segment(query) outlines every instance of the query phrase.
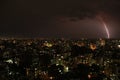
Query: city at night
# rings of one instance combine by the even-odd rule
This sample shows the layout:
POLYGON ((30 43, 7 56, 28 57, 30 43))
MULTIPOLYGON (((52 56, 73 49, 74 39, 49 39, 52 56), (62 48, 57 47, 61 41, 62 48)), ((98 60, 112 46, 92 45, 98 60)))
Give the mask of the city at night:
POLYGON ((120 22, 120 0, 42 0, 1 0, 0 3, 0 80, 120 80, 120 22))

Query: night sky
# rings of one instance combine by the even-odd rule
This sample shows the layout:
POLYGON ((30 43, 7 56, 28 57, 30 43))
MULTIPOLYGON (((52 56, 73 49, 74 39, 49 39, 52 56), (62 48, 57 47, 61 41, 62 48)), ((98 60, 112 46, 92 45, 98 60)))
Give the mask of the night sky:
POLYGON ((57 38, 62 38, 60 37, 67 38, 107 38, 107 35, 103 24, 101 20, 99 19, 101 18, 107 26, 109 31, 110 37, 111 38, 120 38, 119 33, 120 35, 120 0, 0 0, 0 36, 3 37, 28 37, 57 38))

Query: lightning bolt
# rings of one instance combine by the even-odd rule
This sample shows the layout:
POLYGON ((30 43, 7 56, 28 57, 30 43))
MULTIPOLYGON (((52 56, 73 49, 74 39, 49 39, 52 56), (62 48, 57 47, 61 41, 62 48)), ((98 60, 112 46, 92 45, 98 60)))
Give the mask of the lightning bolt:
POLYGON ((101 16, 96 17, 101 21, 105 29, 107 36, 108 40, 110 37, 110 35, 109 30, 105 22, 101 16))
POLYGON ((102 21, 103 24, 107 34, 107 36, 108 40, 110 37, 109 29, 108 28, 106 24, 104 24, 106 23, 102 21))

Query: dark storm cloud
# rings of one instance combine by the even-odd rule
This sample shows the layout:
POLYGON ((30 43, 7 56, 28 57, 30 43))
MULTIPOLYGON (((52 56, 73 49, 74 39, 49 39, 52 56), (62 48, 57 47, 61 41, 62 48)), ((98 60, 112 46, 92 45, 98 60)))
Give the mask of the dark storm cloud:
MULTIPOLYGON (((73 21, 82 20, 86 18, 91 18, 91 19, 97 16, 98 15, 104 15, 101 13, 105 13, 105 14, 110 16, 114 19, 118 21, 120 18, 120 8, 119 10, 120 4, 120 0, 1 0, 0 5, 0 12, 1 10, 0 17, 0 29, 1 35, 4 34, 19 35, 43 36, 50 36, 54 34, 55 33, 55 29, 54 29, 57 25, 56 17, 60 18, 58 20, 61 18, 62 18, 64 22, 65 17, 68 17, 70 21, 73 21), (39 35, 38 34, 39 32, 39 35)), ((119 29, 120 29, 120 28, 116 27, 119 29)))
POLYGON ((37 0, 11 0, 13 1, 7 0, 9 1, 2 1, 2 6, 1 6, 3 14, 9 15, 20 16, 32 15, 41 16, 49 16, 47 17, 54 16, 59 16, 64 15, 62 16, 78 17, 83 18, 81 17, 85 17, 89 16, 87 17, 96 16, 94 15, 101 11, 106 12, 107 12, 114 15, 115 13, 115 15, 119 13, 120 13, 120 8, 119 10, 120 4, 120 0, 73 0, 75 1, 71 0, 43 0, 45 1, 37 0))

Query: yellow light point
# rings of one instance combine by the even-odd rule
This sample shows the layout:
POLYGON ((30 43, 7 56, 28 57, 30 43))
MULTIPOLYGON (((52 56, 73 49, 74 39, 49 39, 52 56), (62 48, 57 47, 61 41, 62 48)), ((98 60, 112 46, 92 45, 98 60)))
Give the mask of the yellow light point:
POLYGON ((44 43, 44 46, 50 47, 54 46, 50 43, 44 43))
POLYGON ((66 72, 68 72, 69 71, 69 67, 66 67, 65 65, 64 70, 66 72))
POLYGON ((94 44, 90 44, 90 49, 95 50, 96 49, 96 45, 94 44))
POLYGON ((91 77, 90 73, 88 76, 89 80, 91 77))
POLYGON ((52 78, 54 77, 50 77, 50 80, 54 79, 52 78))
POLYGON ((120 45, 118 45, 118 48, 120 48, 120 45))

